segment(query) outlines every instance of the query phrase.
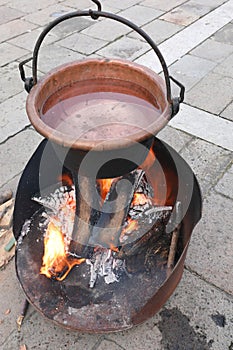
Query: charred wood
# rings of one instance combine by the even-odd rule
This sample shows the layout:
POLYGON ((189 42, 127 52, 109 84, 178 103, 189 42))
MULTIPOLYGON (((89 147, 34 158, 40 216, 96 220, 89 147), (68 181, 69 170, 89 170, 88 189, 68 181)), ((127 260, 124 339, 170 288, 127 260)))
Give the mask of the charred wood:
MULTIPOLYGON (((117 256, 122 259, 126 258, 133 255, 139 255, 142 253, 146 254, 148 247, 152 247, 157 246, 161 244, 165 237, 161 237, 165 235, 166 237, 165 232, 166 225, 169 219, 171 211, 170 210, 160 211, 160 215, 157 219, 154 225, 148 232, 143 235, 142 235, 138 229, 137 234, 140 238, 136 239, 132 243, 123 245, 120 250, 117 256)), ((145 232, 146 231, 145 227, 143 227, 143 231, 145 232)), ((168 247, 169 245, 169 237, 168 239, 168 247)))
POLYGON ((116 247, 119 245, 119 239, 122 229, 124 223, 127 217, 131 202, 135 191, 140 181, 143 174, 142 170, 137 170, 112 182, 109 193, 107 195, 103 205, 101 209, 101 213, 97 224, 93 227, 89 243, 95 246, 99 246, 109 248, 113 246, 116 247))
POLYGON ((96 197, 94 191, 95 191, 95 187, 92 181, 89 177, 78 176, 77 174, 73 174, 73 179, 75 187, 76 208, 75 215, 73 230, 72 235, 72 239, 69 250, 81 257, 86 257, 90 254, 90 250, 88 246, 87 247, 90 236, 92 224, 92 220, 91 222, 93 212, 92 208, 96 197), (85 198, 83 197, 85 193, 85 198))

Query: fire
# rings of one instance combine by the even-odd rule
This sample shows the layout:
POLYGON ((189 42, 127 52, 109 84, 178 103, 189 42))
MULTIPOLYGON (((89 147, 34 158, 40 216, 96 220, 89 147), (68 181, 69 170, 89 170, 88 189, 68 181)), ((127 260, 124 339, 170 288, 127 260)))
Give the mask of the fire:
POLYGON ((134 196, 132 202, 133 206, 144 205, 150 202, 150 200, 145 194, 141 193, 134 193, 134 196))
POLYGON ((110 244, 110 248, 113 252, 117 252, 118 254, 119 251, 120 250, 111 243, 110 244))
POLYGON ((73 181, 71 177, 67 174, 61 174, 63 175, 59 176, 58 180, 62 182, 62 183, 67 185, 71 187, 73 185, 73 181))
POLYGON ((110 190, 111 184, 112 186, 113 179, 109 178, 110 179, 106 178, 108 179, 101 179, 97 180, 98 183, 100 187, 100 193, 101 197, 103 200, 104 201, 107 195, 110 190))
POLYGON ((44 238, 44 253, 42 265, 40 272, 40 274, 44 274, 47 278, 55 277, 58 281, 62 281, 68 274, 73 267, 80 264, 86 260, 84 259, 79 259, 71 257, 67 251, 67 247, 65 243, 64 236, 58 227, 53 224, 55 223, 51 222, 48 225, 45 237, 44 238))
POLYGON ((122 234, 128 234, 137 229, 138 229, 138 221, 134 220, 130 218, 129 218, 127 222, 127 227, 126 225, 122 231, 122 234))
POLYGON ((141 168, 145 171, 151 168, 151 167, 154 163, 156 158, 153 150, 153 144, 152 147, 151 147, 147 156, 143 163, 141 164, 140 168, 141 168))

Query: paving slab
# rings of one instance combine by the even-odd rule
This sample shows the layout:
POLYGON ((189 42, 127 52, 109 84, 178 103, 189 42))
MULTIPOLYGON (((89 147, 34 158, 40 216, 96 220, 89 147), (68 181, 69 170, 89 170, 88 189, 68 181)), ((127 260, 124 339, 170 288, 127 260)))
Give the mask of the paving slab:
POLYGON ((214 40, 228 44, 233 44, 232 29, 233 31, 233 23, 229 23, 226 25, 213 36, 214 40))
POLYGON ((33 130, 28 129, 21 132, 14 137, 9 139, 4 143, 0 145, 1 152, 0 153, 0 162, 1 166, 0 181, 0 187, 7 183, 21 172, 25 167, 27 162, 33 153, 39 143, 43 139, 38 133, 33 130))
POLYGON ((215 187, 215 189, 217 192, 233 199, 233 185, 232 187, 233 181, 233 164, 226 172, 221 179, 220 179, 215 187))
POLYGON ((212 191, 209 196, 204 200, 203 207, 203 216, 194 233, 191 242, 188 257, 186 262, 186 266, 206 280, 221 289, 230 294, 233 294, 233 283, 232 268, 233 264, 232 245, 232 207, 233 203, 232 199, 223 196, 212 191))
POLYGON ((191 54, 200 57, 205 58, 211 61, 216 62, 221 62, 229 56, 233 51, 233 45, 222 43, 217 41, 212 38, 206 40, 203 44, 199 45, 198 47, 191 51, 191 54))
POLYGON ((118 40, 110 44, 97 52, 100 55, 106 57, 110 57, 123 59, 134 60, 147 51, 150 47, 146 43, 130 38, 123 37, 118 40))
POLYGON ((162 16, 161 15, 161 19, 180 25, 184 25, 186 26, 192 23, 210 11, 210 7, 203 5, 204 4, 201 5, 197 3, 193 3, 192 1, 189 1, 174 9, 162 16))
POLYGON ((141 26, 145 24, 150 22, 163 14, 163 11, 157 10, 143 6, 137 5, 134 6, 120 12, 119 13, 120 16, 124 17, 133 22, 139 26, 141 26))
POLYGON ((176 129, 169 126, 167 126, 161 130, 156 136, 167 143, 172 147, 178 152, 179 152, 188 145, 188 144, 193 138, 194 137, 186 133, 176 129))
POLYGON ((95 38, 79 33, 76 33, 69 36, 64 39, 57 42, 57 45, 65 47, 74 51, 76 51, 82 54, 90 55, 91 54, 97 51, 104 46, 105 46, 109 43, 106 41, 95 38))
POLYGON ((193 107, 186 104, 182 104, 179 112, 168 124, 173 127, 183 131, 214 144, 222 147, 228 150, 233 151, 233 126, 230 121, 193 107))
POLYGON ((20 48, 19 48, 6 42, 2 42, 4 43, 0 43, 0 48, 1 56, 0 67, 4 66, 13 61, 15 61, 21 57, 22 57, 28 54, 29 52, 30 51, 20 48))
POLYGON ((214 70, 215 73, 222 74, 224 76, 231 77, 232 79, 233 75, 233 54, 232 54, 229 56, 218 65, 214 70))
POLYGON ((93 37, 99 39, 105 40, 111 42, 124 35, 130 32, 131 30, 130 28, 120 23, 114 22, 113 21, 113 20, 108 19, 104 19, 104 20, 96 22, 91 26, 83 30, 82 33, 93 37))
POLYGON ((18 63, 14 62, 10 63, 10 64, 0 68, 1 83, 0 86, 0 103, 13 96, 17 94, 23 90, 23 84, 20 78, 18 67, 18 63))
POLYGON ((79 0, 78 2, 74 0, 65 0, 67 1, 62 1, 62 4, 64 4, 64 6, 68 6, 74 8, 78 10, 81 10, 86 9, 91 7, 92 9, 95 5, 89 0, 79 0))
POLYGON ((185 0, 172 0, 168 1, 152 0, 146 0, 141 2, 141 5, 151 7, 157 9, 159 9, 163 11, 168 11, 180 5, 185 2, 187 1, 185 0))
MULTIPOLYGON (((38 28, 31 31, 28 31, 28 32, 21 35, 19 35, 15 38, 8 40, 8 43, 12 44, 19 47, 23 48, 32 52, 35 46, 37 40, 42 31, 42 28, 38 28)), ((46 37, 43 43, 43 45, 47 45, 54 42, 58 40, 58 37, 49 33, 46 37)))
POLYGON ((34 14, 29 14, 23 17, 23 19, 34 24, 42 26, 46 25, 53 20, 58 17, 65 14, 66 13, 74 11, 75 9, 67 6, 63 6, 60 2, 60 4, 56 4, 51 6, 46 7, 43 9, 32 13, 34 14))
POLYGON ((233 121, 233 102, 231 103, 225 108, 221 114, 222 117, 227 119, 233 121))
POLYGON ((110 350, 108 349, 115 350, 121 350, 125 349, 123 347, 118 345, 116 342, 108 339, 103 339, 100 344, 97 348, 97 350, 110 350))
POLYGON ((21 17, 25 15, 25 13, 17 9, 13 9, 7 6, 1 6, 0 9, 0 25, 4 23, 6 23, 10 21, 21 17))
POLYGON ((135 5, 139 3, 140 3, 141 0, 126 0, 122 1, 108 0, 102 0, 101 2, 103 6, 103 9, 105 9, 105 5, 108 4, 110 6, 115 7, 121 10, 123 10, 135 5))
MULTIPOLYGON (((20 10, 26 13, 31 13, 42 9, 46 7, 54 4, 57 3, 57 0, 44 0, 36 1, 20 0, 20 10)), ((7 0, 8 6, 17 9, 19 8, 19 1, 17 0, 7 0)))
POLYGON ((221 148, 213 145, 205 141, 197 139, 193 139, 186 147, 184 147, 180 153, 182 156, 188 163, 197 177, 202 191, 203 196, 206 196, 211 187, 216 183, 218 176, 224 173, 232 158, 232 153, 221 148))
MULTIPOLYGON (((225 3, 221 6, 212 11, 187 27, 181 31, 177 33, 159 45, 159 48, 162 52, 168 66, 176 61, 189 52, 208 38, 221 28, 232 20, 231 14, 233 11, 233 1, 231 0, 225 3)), ((142 63, 150 68, 157 70, 158 66, 154 59, 154 52, 150 51, 141 57, 137 61, 138 63, 142 63)))
POLYGON ((0 41, 1 43, 5 41, 15 37, 21 34, 36 28, 37 27, 33 24, 21 19, 17 19, 1 25, 0 26, 0 33, 1 31, 0 41))
POLYGON ((220 114, 233 99, 233 77, 217 73, 218 69, 216 69, 208 74, 190 90, 186 94, 185 100, 189 104, 196 107, 217 115, 220 114), (218 92, 221 91, 221 93, 218 92))
POLYGON ((52 69, 56 67, 65 63, 74 61, 80 59, 84 57, 81 53, 76 52, 67 48, 59 46, 55 44, 52 44, 42 47, 39 53, 39 57, 38 68, 41 72, 46 73, 52 69))
POLYGON ((26 114, 25 107, 26 92, 24 91, 12 97, 5 101, 1 104, 1 108, 0 131, 0 143, 4 142, 6 139, 20 131, 30 124, 30 123, 26 114))
MULTIPOLYGON (((157 19, 141 27, 154 41, 157 45, 159 44, 173 35, 179 31, 184 27, 173 23, 172 23, 164 21, 164 20, 157 19)), ((139 36, 136 32, 133 32, 128 35, 131 37, 137 39, 144 40, 143 38, 139 36)))
POLYGON ((0 187, 0 191, 3 192, 6 190, 11 190, 13 192, 13 196, 17 195, 16 194, 17 189, 18 185, 21 175, 21 173, 20 173, 14 177, 14 178, 10 180, 2 186, 0 187))
MULTIPOLYGON (((215 7, 219 6, 226 2, 226 0, 205 0, 205 2, 204 2, 206 6, 215 7)), ((201 5, 203 4, 203 0, 192 0, 192 3, 196 3, 201 5)))
MULTIPOLYGON (((189 91, 193 87, 213 69, 216 65, 216 63, 204 58, 197 57, 190 55, 186 55, 169 67, 169 73, 173 76, 185 86, 186 92, 189 91)), ((179 94, 179 87, 177 87, 175 95, 179 94)))
POLYGON ((79 17, 75 18, 72 18, 65 21, 56 26, 52 29, 50 33, 53 35, 54 35, 60 39, 72 34, 72 33, 79 32, 84 29, 87 28, 95 23, 90 17, 90 19, 85 17, 79 17))

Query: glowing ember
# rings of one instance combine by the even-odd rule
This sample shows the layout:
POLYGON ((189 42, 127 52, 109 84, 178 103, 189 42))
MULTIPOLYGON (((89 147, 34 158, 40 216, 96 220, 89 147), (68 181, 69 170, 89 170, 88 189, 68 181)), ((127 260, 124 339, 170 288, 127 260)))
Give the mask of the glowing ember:
POLYGON ((47 230, 44 239, 44 252, 43 261, 40 273, 45 275, 49 278, 54 277, 61 282, 65 278, 73 267, 80 264, 86 260, 84 259, 79 259, 71 257, 67 252, 67 248, 65 242, 64 237, 59 228, 54 225, 53 222, 49 222, 47 230))
POLYGON ((145 194, 141 193, 134 193, 134 195, 132 203, 134 206, 143 205, 147 204, 147 203, 151 204, 151 202, 150 198, 148 198, 145 194))
POLYGON ((110 242, 110 250, 114 252, 119 252, 119 249, 112 244, 110 242))
POLYGON ((73 181, 71 177, 67 174, 61 174, 63 175, 59 176, 58 180, 67 185, 71 187, 72 187, 73 183, 73 181))
POLYGON ((125 234, 130 234, 130 233, 138 228, 138 221, 134 220, 129 218, 127 222, 127 224, 122 231, 123 236, 125 234))

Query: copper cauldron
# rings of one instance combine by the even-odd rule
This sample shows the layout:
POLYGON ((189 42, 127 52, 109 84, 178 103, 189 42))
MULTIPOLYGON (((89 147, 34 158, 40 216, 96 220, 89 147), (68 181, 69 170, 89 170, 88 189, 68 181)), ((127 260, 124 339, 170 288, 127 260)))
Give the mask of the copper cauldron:
MULTIPOLYGON (((145 159, 152 144, 153 138, 179 110, 179 104, 184 100, 184 86, 169 76, 166 64, 158 48, 149 36, 140 28, 128 20, 117 15, 102 11, 99 5, 97 11, 78 11, 61 16, 47 26, 38 39, 34 49, 32 60, 33 77, 25 78, 23 65, 29 60, 23 61, 20 65, 21 76, 25 83, 25 88, 29 93, 26 105, 28 117, 37 131, 52 142, 60 159, 72 172, 77 170, 78 164, 89 153, 80 172, 87 176, 94 173, 97 178, 108 178, 123 175, 138 167, 145 159), (90 16, 95 20, 102 16, 122 23, 132 28, 144 38, 152 48, 158 57, 163 69, 165 81, 157 74, 145 67, 125 60, 107 59, 86 59, 65 64, 54 69, 44 76, 42 80, 37 81, 37 64, 39 49, 45 37, 52 28, 67 19, 82 16, 90 16), (139 98, 149 105, 151 110, 160 110, 159 117, 151 120, 149 124, 124 137, 117 136, 113 139, 84 139, 77 129, 77 135, 69 135, 61 130, 49 125, 41 117, 44 109, 48 109, 59 101, 72 97, 90 93, 104 93, 102 92, 120 93, 126 96, 139 98), (170 78, 180 87, 180 97, 171 99, 170 78)), ((125 116, 126 123, 129 114, 125 116)))

